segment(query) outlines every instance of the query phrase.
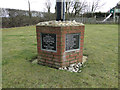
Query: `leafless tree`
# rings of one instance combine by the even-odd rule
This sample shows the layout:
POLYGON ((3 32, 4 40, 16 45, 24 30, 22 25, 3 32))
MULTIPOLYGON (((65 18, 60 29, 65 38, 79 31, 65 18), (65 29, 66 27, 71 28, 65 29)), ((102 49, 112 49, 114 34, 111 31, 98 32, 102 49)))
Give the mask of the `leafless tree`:
POLYGON ((0 8, 0 17, 7 17, 9 12, 4 8, 0 8))
POLYGON ((88 5, 87 12, 91 12, 92 17, 95 16, 93 15, 95 11, 99 9, 105 5, 105 3, 100 3, 103 1, 99 0, 93 0, 92 2, 88 3, 88 5))
POLYGON ((70 12, 71 2, 69 1, 70 2, 65 2, 66 6, 65 10, 66 8, 66 14, 69 14, 70 12))
POLYGON ((84 0, 85 1, 79 0, 75 1, 72 1, 71 5, 73 8, 72 9, 72 13, 74 13, 74 16, 78 15, 83 12, 86 8, 87 6, 87 2, 84 0))
POLYGON ((50 13, 51 4, 50 0, 46 0, 46 1, 45 5, 48 13, 50 13))
POLYGON ((101 3, 101 0, 92 0, 94 1, 90 4, 92 5, 88 5, 91 6, 89 8, 91 9, 90 12, 94 13, 95 11, 99 9, 103 6, 105 5, 105 3, 101 3))
POLYGON ((31 18, 32 17, 31 12, 31 6, 29 5, 31 5, 29 0, 28 0, 28 4, 29 10, 29 17, 31 18))

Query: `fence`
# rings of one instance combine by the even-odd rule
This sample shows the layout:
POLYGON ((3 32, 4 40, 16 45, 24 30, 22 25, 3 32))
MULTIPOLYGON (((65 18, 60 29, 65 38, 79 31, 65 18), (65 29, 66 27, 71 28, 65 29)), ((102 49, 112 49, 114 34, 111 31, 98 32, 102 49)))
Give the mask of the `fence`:
POLYGON ((88 18, 82 17, 84 18, 78 17, 80 18, 76 17, 78 18, 70 18, 69 20, 73 21, 74 20, 78 22, 80 22, 86 24, 117 24, 118 22, 117 18, 114 22, 114 19, 111 18, 107 20, 104 22, 102 21, 106 18, 88 18))

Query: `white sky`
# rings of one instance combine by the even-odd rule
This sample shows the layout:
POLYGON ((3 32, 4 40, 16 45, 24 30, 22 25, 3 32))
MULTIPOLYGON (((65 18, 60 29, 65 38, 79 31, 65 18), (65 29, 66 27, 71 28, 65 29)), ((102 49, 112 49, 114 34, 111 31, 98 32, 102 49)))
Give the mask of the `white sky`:
MULTIPOLYGON (((17 9, 28 10, 28 0, 0 0, 0 8, 10 8, 17 9)), ((31 10, 40 11, 46 11, 45 8, 45 4, 46 0, 29 0, 31 3, 31 10)), ((120 0, 101 0, 101 3, 105 3, 105 5, 101 8, 98 10, 96 11, 106 12, 111 8, 115 6, 120 0)), ((51 12, 52 12, 56 11, 54 10, 54 6, 56 2, 56 0, 50 0, 52 4, 51 12)), ((89 2, 88 3, 94 0, 85 0, 89 2)))

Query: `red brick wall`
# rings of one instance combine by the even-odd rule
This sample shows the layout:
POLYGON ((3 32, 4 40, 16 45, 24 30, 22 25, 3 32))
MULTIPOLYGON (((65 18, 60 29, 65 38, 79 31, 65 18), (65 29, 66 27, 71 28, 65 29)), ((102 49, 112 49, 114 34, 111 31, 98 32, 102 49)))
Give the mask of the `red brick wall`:
POLYGON ((39 65, 40 64, 45 65, 58 68, 63 66, 67 66, 72 63, 75 63, 82 62, 83 52, 84 35, 84 27, 83 25, 81 26, 71 26, 61 27, 45 26, 36 26, 37 42, 38 58, 39 65), (56 34, 57 36, 57 52, 53 52, 42 50, 41 49, 40 33, 45 33, 56 34), (67 33, 71 34, 69 33, 81 33, 80 38, 80 50, 73 51, 69 52, 65 52, 65 41, 66 37, 65 37, 67 33))

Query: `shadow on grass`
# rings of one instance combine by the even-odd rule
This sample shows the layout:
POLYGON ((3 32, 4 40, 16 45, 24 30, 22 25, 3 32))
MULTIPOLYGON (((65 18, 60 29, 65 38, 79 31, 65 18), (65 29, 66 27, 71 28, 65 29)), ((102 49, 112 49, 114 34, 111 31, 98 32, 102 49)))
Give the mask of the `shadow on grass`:
POLYGON ((29 61, 32 62, 37 59, 37 55, 36 55, 32 57, 29 61))

